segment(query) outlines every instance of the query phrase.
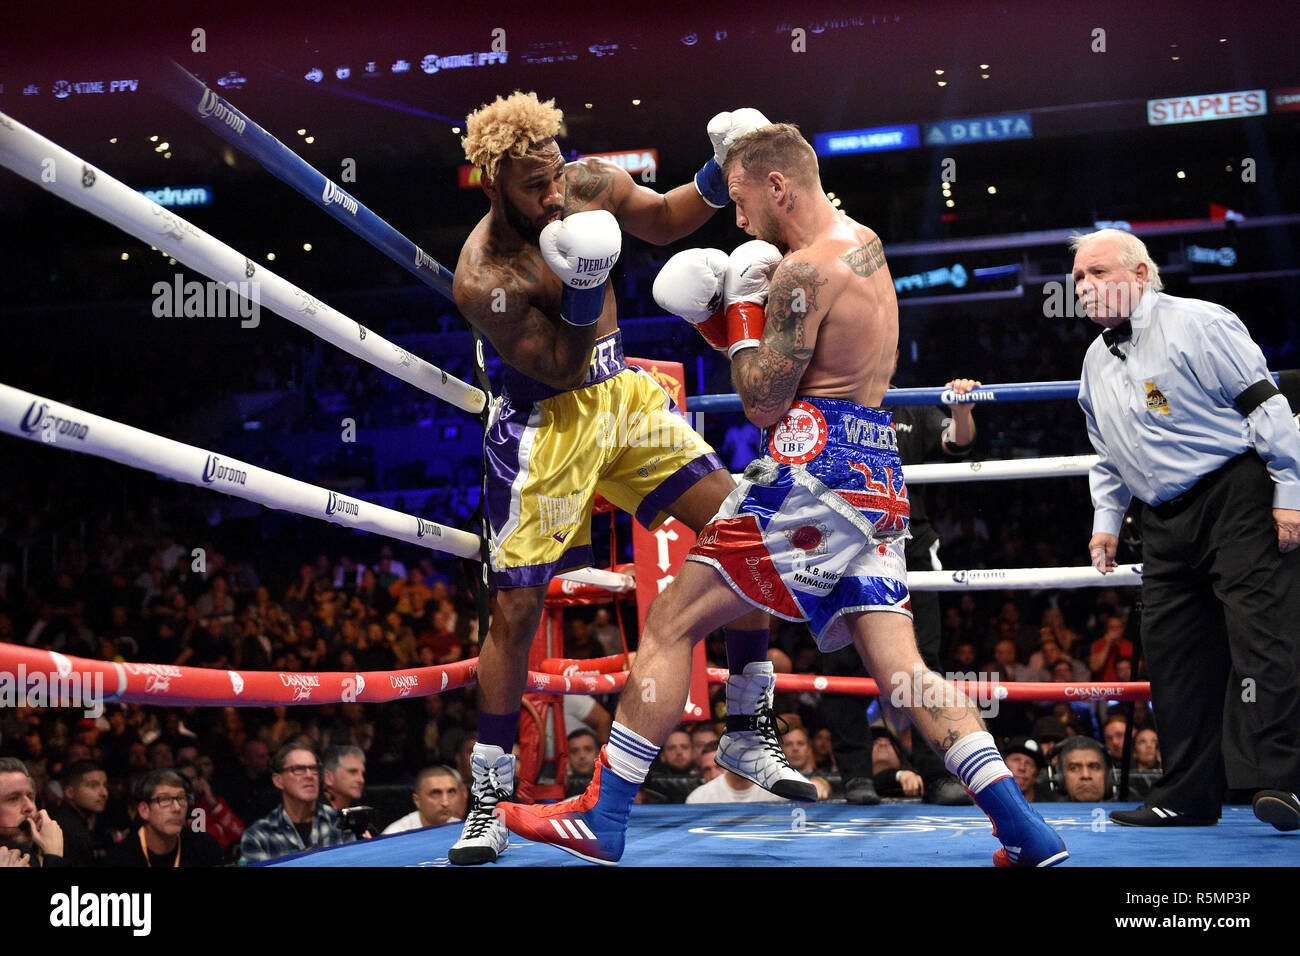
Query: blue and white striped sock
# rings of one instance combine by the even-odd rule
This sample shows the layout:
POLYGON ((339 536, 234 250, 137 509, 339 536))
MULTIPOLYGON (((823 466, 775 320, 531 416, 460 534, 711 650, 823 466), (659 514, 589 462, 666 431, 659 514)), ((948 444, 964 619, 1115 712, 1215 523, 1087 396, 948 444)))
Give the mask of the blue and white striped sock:
POLYGON ((606 748, 606 756, 611 770, 622 779, 638 786, 644 782, 650 766, 660 750, 650 741, 615 720, 612 725, 609 741, 606 748))
POLYGON ((948 770, 960 779, 963 785, 972 793, 977 794, 998 780, 1012 775, 996 747, 993 736, 984 730, 966 735, 950 748, 945 757, 945 764, 948 770))

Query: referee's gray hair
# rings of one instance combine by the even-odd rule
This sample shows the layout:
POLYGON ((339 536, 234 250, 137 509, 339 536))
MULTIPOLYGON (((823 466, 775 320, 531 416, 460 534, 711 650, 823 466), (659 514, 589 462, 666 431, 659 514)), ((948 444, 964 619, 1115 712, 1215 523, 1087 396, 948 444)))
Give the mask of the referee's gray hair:
POLYGON ((1148 277, 1146 285, 1156 292, 1163 290, 1163 282, 1160 277, 1158 268, 1141 239, 1128 231, 1112 228, 1105 228, 1091 233, 1072 235, 1069 240, 1069 250, 1075 254, 1083 244, 1098 239, 1116 239, 1120 246, 1120 266, 1129 271, 1135 271, 1138 264, 1145 263, 1148 269, 1148 277))

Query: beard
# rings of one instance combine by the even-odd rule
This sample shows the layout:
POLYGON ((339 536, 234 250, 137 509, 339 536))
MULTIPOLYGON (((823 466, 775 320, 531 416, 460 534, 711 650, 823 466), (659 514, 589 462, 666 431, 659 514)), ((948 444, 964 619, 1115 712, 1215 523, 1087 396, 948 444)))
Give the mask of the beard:
POLYGON ((789 252, 788 244, 784 240, 779 223, 774 213, 767 209, 762 209, 756 228, 756 238, 768 242, 775 246, 784 254, 789 252))
POLYGON ((535 246, 539 244, 540 234, 547 218, 563 211, 559 206, 545 211, 541 219, 541 224, 528 218, 503 192, 501 197, 503 211, 507 224, 529 243, 535 246))

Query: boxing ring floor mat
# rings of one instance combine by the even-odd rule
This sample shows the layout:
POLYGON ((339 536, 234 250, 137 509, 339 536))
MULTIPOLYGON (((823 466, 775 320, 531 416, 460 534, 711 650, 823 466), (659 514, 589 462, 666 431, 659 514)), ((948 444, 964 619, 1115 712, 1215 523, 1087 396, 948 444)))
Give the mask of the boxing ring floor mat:
MULTIPOLYGON (((633 807, 622 867, 952 866, 988 867, 998 846, 986 815, 974 807, 943 807, 921 804, 888 804, 872 807, 843 805, 752 804, 744 805, 658 805, 633 807)), ((1121 867, 1300 867, 1300 832, 1282 833, 1256 819, 1248 806, 1225 806, 1219 826, 1202 828, 1131 828, 1112 823, 1104 815, 1113 809, 1131 809, 1135 804, 1035 804, 1037 811, 1061 833, 1072 855, 1064 866, 1121 867)), ((266 865, 306 867, 383 867, 448 866, 447 851, 458 838, 462 824, 456 823, 283 857, 266 865)), ((531 843, 512 835, 510 847, 497 863, 467 869, 490 870, 496 867, 594 866, 553 847, 531 843)))

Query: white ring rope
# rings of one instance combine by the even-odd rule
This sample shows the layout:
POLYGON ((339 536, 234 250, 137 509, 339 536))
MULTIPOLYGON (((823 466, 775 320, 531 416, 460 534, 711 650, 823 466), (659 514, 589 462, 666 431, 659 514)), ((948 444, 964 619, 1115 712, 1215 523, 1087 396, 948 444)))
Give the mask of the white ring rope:
POLYGON ((1104 575, 1091 566, 1060 568, 987 569, 944 571, 907 571, 907 581, 910 591, 1028 590, 1043 588, 1116 587, 1141 586, 1142 564, 1119 565, 1111 573, 1104 575))
MULTIPOLYGON (((359 500, 210 451, 185 444, 8 386, 0 383, 0 431, 67 450, 95 456, 281 510, 331 522, 465 558, 479 559, 480 536, 372 503, 359 500)), ((632 588, 631 579, 625 575, 593 568, 559 577, 622 592, 632 588)))
POLYGON ((350 354, 457 407, 476 414, 485 409, 486 397, 482 390, 455 377, 360 325, 188 222, 8 116, 0 112, 0 164, 76 206, 112 224, 210 278, 252 292, 255 301, 350 354))
MULTIPOLYGON (((985 480, 1007 480, 1046 477, 1086 476, 1098 459, 1097 455, 1024 459, 992 460, 964 462, 904 465, 905 481, 909 484, 950 483, 985 480)), ((732 472, 732 478, 738 481, 743 477, 743 472, 732 472)))
POLYGON ((1061 457, 904 465, 904 480, 909 484, 960 482, 982 480, 1003 480, 1087 475, 1089 470, 1098 460, 1097 455, 1061 457))

